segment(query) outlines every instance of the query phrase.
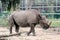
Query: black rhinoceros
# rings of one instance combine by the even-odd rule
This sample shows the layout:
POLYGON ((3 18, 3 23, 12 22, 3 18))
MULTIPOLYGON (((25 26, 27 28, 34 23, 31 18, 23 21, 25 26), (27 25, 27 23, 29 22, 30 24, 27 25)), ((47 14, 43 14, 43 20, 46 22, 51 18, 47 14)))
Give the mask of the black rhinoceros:
POLYGON ((43 27, 41 28, 48 29, 51 23, 48 24, 45 19, 45 22, 43 18, 42 18, 40 13, 38 12, 40 11, 34 10, 25 10, 23 11, 15 11, 10 15, 9 19, 10 29, 10 33, 12 33, 12 27, 14 24, 16 28, 16 32, 19 32, 19 26, 23 27, 27 27, 27 26, 31 27, 31 28, 27 35, 28 35, 32 32, 34 36, 35 34, 35 30, 34 29, 35 25, 39 24, 43 27))

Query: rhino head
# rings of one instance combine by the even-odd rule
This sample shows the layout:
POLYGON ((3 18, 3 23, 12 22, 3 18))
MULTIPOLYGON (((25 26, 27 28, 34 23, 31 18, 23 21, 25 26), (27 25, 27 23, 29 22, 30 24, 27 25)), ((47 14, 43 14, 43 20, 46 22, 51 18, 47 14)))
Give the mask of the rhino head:
POLYGON ((45 16, 42 16, 40 21, 39 22, 42 28, 44 29, 48 29, 50 26, 52 22, 49 22, 45 16))
POLYGON ((42 28, 44 29, 48 29, 50 26, 52 22, 48 23, 50 24, 42 22, 42 28))

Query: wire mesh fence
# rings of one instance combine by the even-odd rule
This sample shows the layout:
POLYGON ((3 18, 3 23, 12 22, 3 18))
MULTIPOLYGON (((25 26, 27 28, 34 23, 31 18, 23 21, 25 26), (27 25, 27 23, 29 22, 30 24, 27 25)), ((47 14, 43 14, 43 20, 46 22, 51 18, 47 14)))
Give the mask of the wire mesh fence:
MULTIPOLYGON (((46 15, 48 19, 54 21, 54 20, 59 21, 60 19, 60 0, 20 0, 20 10, 26 10, 27 8, 30 9, 28 8, 35 9, 39 9, 40 10, 40 14, 45 15, 46 15)), ((10 12, 6 11, 2 11, 0 14, 0 25, 7 26, 8 24, 8 19, 7 19, 10 14, 10 12)), ((2 9, 3 9, 3 8, 2 7, 2 9)), ((58 22, 57 21, 57 23, 58 23, 58 22)), ((60 23, 59 24, 60 26, 60 23)), ((53 24, 52 23, 52 25, 53 25, 53 24)), ((54 23, 54 25, 55 25, 55 24, 54 23)))
MULTIPOLYGON (((39 14, 47 16, 48 20, 51 21, 52 21, 51 27, 52 26, 60 26, 60 13, 41 13, 39 14)), ((0 16, 0 26, 9 26, 8 23, 8 18, 10 14, 10 12, 3 12, 5 13, 2 12, 0 16)))

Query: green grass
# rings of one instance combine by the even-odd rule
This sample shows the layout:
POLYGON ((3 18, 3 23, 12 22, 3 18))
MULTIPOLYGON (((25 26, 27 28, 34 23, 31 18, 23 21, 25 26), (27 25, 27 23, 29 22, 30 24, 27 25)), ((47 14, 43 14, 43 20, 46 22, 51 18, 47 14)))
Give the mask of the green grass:
POLYGON ((7 19, 3 18, 0 18, 0 26, 8 26, 8 22, 7 19))
POLYGON ((60 27, 60 19, 51 19, 49 20, 53 22, 52 23, 51 26, 56 27, 60 27))
POLYGON ((53 20, 51 26, 54 26, 57 27, 55 26, 59 27, 60 26, 60 22, 54 21, 53 20))
MULTIPOLYGON (((51 26, 56 27, 60 27, 60 19, 49 19, 51 22, 52 20, 52 22, 51 26)), ((8 20, 5 18, 0 18, 0 26, 8 26, 8 20)))

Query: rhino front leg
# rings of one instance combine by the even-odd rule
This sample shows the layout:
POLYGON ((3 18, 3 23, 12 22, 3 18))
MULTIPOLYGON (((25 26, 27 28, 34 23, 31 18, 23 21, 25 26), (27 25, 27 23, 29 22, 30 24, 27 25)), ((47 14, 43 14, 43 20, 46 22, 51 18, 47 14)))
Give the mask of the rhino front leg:
POLYGON ((35 28, 34 24, 30 24, 31 29, 30 30, 27 35, 29 36, 29 35, 32 31, 34 37, 35 35, 35 31, 34 26, 35 28))

